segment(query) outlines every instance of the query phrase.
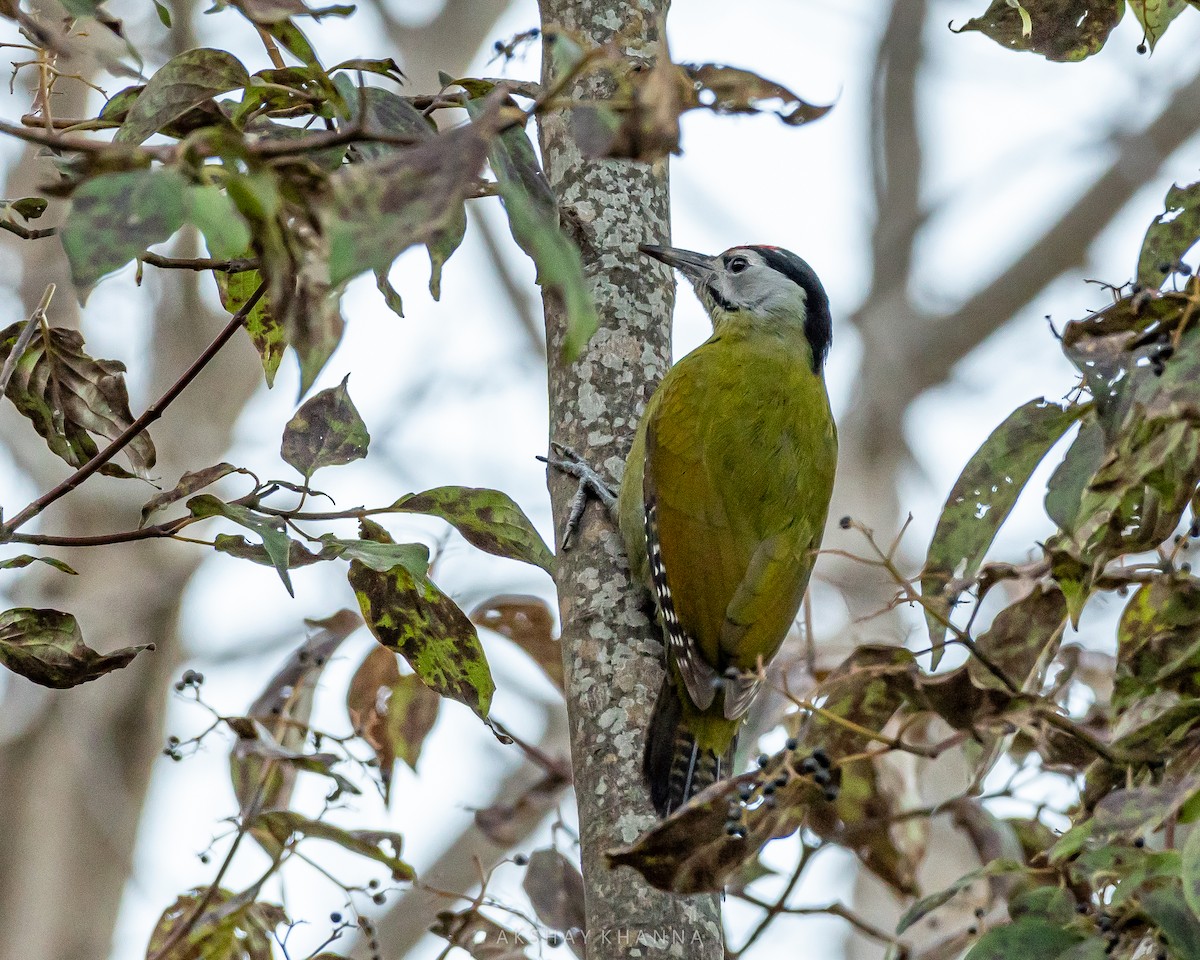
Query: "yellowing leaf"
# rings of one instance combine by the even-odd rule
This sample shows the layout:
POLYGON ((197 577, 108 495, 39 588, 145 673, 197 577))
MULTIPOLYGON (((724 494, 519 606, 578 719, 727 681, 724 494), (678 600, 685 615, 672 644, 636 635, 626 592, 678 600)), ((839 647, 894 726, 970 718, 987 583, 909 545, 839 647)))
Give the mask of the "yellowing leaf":
POLYGON ((534 564, 552 574, 554 569, 554 556, 518 505, 504 493, 492 489, 445 486, 402 497, 391 506, 391 511, 427 514, 440 517, 453 525, 469 543, 486 552, 534 564))
POLYGON ((347 386, 349 375, 338 386, 321 391, 304 403, 286 426, 282 439, 281 458, 308 479, 318 469, 324 466, 346 464, 366 456, 370 438, 366 428, 348 393, 347 386))
POLYGON ((425 684, 438 693, 467 705, 481 717, 486 717, 494 689, 494 683, 474 626, 462 611, 425 576, 417 576, 400 563, 384 573, 374 570, 356 559, 351 563, 348 576, 368 626, 379 642, 402 655, 425 684))

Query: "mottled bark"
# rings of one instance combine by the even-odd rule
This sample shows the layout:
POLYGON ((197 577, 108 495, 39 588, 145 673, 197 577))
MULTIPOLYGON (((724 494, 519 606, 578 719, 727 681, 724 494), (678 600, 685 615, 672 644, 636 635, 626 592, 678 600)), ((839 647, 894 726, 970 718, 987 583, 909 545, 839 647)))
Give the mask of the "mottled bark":
MULTIPOLYGON (((655 821, 640 774, 644 733, 661 679, 661 645, 656 627, 647 620, 641 589, 631 582, 619 534, 597 506, 590 507, 572 549, 560 557, 557 577, 575 782, 579 810, 590 960, 658 954, 705 960, 723 955, 718 903, 713 897, 678 898, 656 892, 630 870, 609 870, 604 851, 630 841, 655 821)), ((544 117, 539 131, 546 172, 560 203, 562 223, 581 249, 585 273, 600 315, 600 328, 581 357, 571 364, 563 362, 564 315, 554 296, 546 296, 551 435, 618 480, 643 405, 669 364, 673 285, 667 270, 639 256, 638 243, 666 241, 670 233, 667 165, 583 159, 562 114, 544 117)), ((648 63, 654 55, 667 0, 542 0, 543 30, 557 25, 597 43, 619 42, 627 56, 648 63)), ((574 484, 562 476, 551 476, 550 487, 559 533, 574 484)), ((575 97, 601 97, 609 93, 594 80, 578 83, 570 92, 575 97)), ((542 80, 551 81, 547 59, 542 80)))

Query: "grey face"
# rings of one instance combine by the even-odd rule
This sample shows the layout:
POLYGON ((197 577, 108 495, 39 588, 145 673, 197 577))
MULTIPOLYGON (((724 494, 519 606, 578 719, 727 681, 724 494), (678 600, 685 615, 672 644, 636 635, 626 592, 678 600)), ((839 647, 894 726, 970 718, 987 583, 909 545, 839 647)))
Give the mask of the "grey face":
POLYGON ((673 248, 642 245, 643 252, 676 268, 691 282, 697 295, 714 319, 720 313, 744 312, 756 318, 771 319, 803 325, 807 310, 807 293, 803 287, 766 260, 762 252, 752 247, 734 247, 717 256, 710 256, 673 248))
POLYGON ((772 246, 745 246, 732 248, 717 256, 710 256, 680 249, 653 245, 641 245, 642 252, 677 269, 690 281, 718 329, 725 320, 749 321, 761 329, 776 330, 801 327, 810 344, 813 372, 820 372, 832 341, 832 325, 828 298, 818 277, 805 261, 791 252, 772 246))

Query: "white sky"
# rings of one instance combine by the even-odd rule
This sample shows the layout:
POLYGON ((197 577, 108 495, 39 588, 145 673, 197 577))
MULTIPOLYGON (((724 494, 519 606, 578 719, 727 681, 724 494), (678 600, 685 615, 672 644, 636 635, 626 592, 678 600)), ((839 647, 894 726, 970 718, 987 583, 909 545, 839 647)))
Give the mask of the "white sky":
MULTIPOLYGON (((1150 58, 1135 55, 1140 34, 1130 14, 1101 55, 1080 65, 1060 65, 1006 51, 977 34, 953 35, 946 27, 986 5, 947 1, 935 4, 928 23, 929 65, 921 81, 927 199, 940 205, 920 241, 913 294, 923 302, 952 307, 1002 270, 1110 159, 1105 138, 1149 119, 1194 62, 1200 16, 1185 12, 1150 58)), ((690 1, 677 3, 668 24, 675 59, 750 66, 814 102, 838 102, 826 119, 795 131, 771 119, 689 115, 684 122, 684 156, 673 161, 674 237, 678 245, 714 252, 737 243, 764 242, 790 247, 813 264, 829 291, 837 324, 865 296, 871 217, 866 132, 870 61, 887 5, 869 0, 690 1)), ((345 503, 388 501, 405 491, 452 483, 498 487, 517 499, 549 540, 549 505, 540 463, 547 430, 544 371, 531 361, 474 229, 445 271, 441 303, 429 300, 424 250, 406 252, 391 273, 407 307, 404 321, 388 312, 369 278, 353 283, 344 301, 349 331, 317 387, 331 386, 351 371, 350 390, 374 437, 370 460, 319 474, 317 484, 345 503)), ((1200 170, 1200 146, 1194 139, 1135 200, 1093 248, 1086 272, 1061 280, 961 365, 952 381, 914 404, 907 427, 919 469, 902 484, 902 501, 915 515, 911 544, 926 544, 945 494, 967 457, 1010 409, 1034 396, 1060 397, 1073 378, 1045 328, 1044 313, 1064 321, 1098 304, 1101 294, 1081 282, 1083 275, 1119 282, 1132 273, 1142 232, 1172 180, 1191 182, 1200 170)), ((301 633, 301 619, 355 604, 339 568, 325 564, 294 572, 297 600, 289 599, 272 571, 215 555, 201 569, 185 600, 187 638, 213 707, 233 714, 244 710, 283 658, 278 643, 263 657, 253 653, 266 642, 301 633)), ((111 960, 141 958, 152 923, 179 891, 210 881, 214 868, 196 860, 234 809, 224 743, 178 764, 160 763, 111 960)), ((339 822, 404 832, 407 858, 420 871, 463 826, 513 759, 465 709, 447 703, 422 759, 420 778, 398 769, 391 812, 367 795, 339 822)), ((533 568, 479 555, 455 539, 442 560, 438 581, 466 606, 496 591, 553 595, 549 579, 533 568)), ((288 476, 277 456, 279 432, 293 409, 297 379, 289 356, 271 393, 262 390, 244 418, 228 459, 271 475, 288 476)), ((494 715, 528 739, 541 733, 529 699, 548 699, 552 692, 504 642, 484 638, 499 686, 494 715)), ((287 875, 288 911, 311 922, 293 933, 292 957, 324 939, 329 911, 345 909, 337 890, 302 866, 287 875)), ((122 356, 131 332, 107 322, 115 303, 135 304, 128 275, 102 283, 90 301, 86 323, 89 346, 100 356, 122 356)), ((328 63, 349 56, 391 56, 368 11, 345 22, 328 20, 310 33, 328 63)), ((342 699, 347 679, 372 642, 361 632, 328 670, 314 722, 334 732, 347 732, 342 699)), ((995 556, 1015 557, 1048 528, 1038 497, 1024 497, 997 544, 995 556)), ((856 338, 843 322, 837 330, 827 378, 839 412, 855 391, 856 338)), ((845 854, 830 851, 810 873, 805 890, 822 901, 849 891, 845 854)), ((679 355, 708 337, 708 322, 691 294, 681 290, 674 341, 679 355)), ((840 921, 806 921, 812 960, 839 956, 840 921)), ((506 38, 538 23, 534 0, 518 0, 491 36, 506 38)), ((263 56, 250 37, 230 32, 211 37, 260 69, 263 56)), ((323 844, 312 851, 336 872, 362 878, 361 862, 323 844)), ((168 729, 184 737, 207 722, 199 710, 175 703, 168 729)), ((0 502, 14 503, 33 492, 0 462, 0 502)), ((398 536, 437 537, 438 524, 414 519, 387 524, 398 536)), ((782 920, 759 954, 794 943, 797 921, 782 920)), ((228 886, 251 881, 264 862, 249 855, 229 874, 228 886)), ((496 890, 517 897, 522 871, 510 866, 498 872, 496 890)), ((533 269, 514 248, 508 262, 532 293, 533 269)), ((533 76, 538 60, 535 52, 508 67, 513 76, 533 76)), ((726 901, 734 929, 744 929, 754 914, 726 901)), ((318 805, 325 785, 313 782, 297 794, 318 805)), ((506 243, 507 231, 494 206, 484 212, 506 243)), ((18 318, 20 307, 0 306, 0 327, 18 318)), ((772 862, 787 863, 791 841, 768 853, 772 862)), ((487 47, 475 69, 495 75, 487 47)), ((215 31, 237 19, 231 12, 211 19, 215 31)), ((429 937, 424 956, 435 957, 441 943, 429 937)), ((11 117, 24 106, 10 101, 2 113, 11 117)))

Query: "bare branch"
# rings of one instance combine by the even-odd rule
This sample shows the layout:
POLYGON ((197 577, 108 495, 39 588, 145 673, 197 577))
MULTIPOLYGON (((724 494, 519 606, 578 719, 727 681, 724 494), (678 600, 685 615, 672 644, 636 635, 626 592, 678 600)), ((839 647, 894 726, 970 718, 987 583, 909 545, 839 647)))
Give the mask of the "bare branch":
POLYGON ((56 289, 56 284, 49 283, 40 301, 16 340, 0 372, 0 397, 4 394, 19 361, 37 331, 41 328, 45 315, 56 289))

